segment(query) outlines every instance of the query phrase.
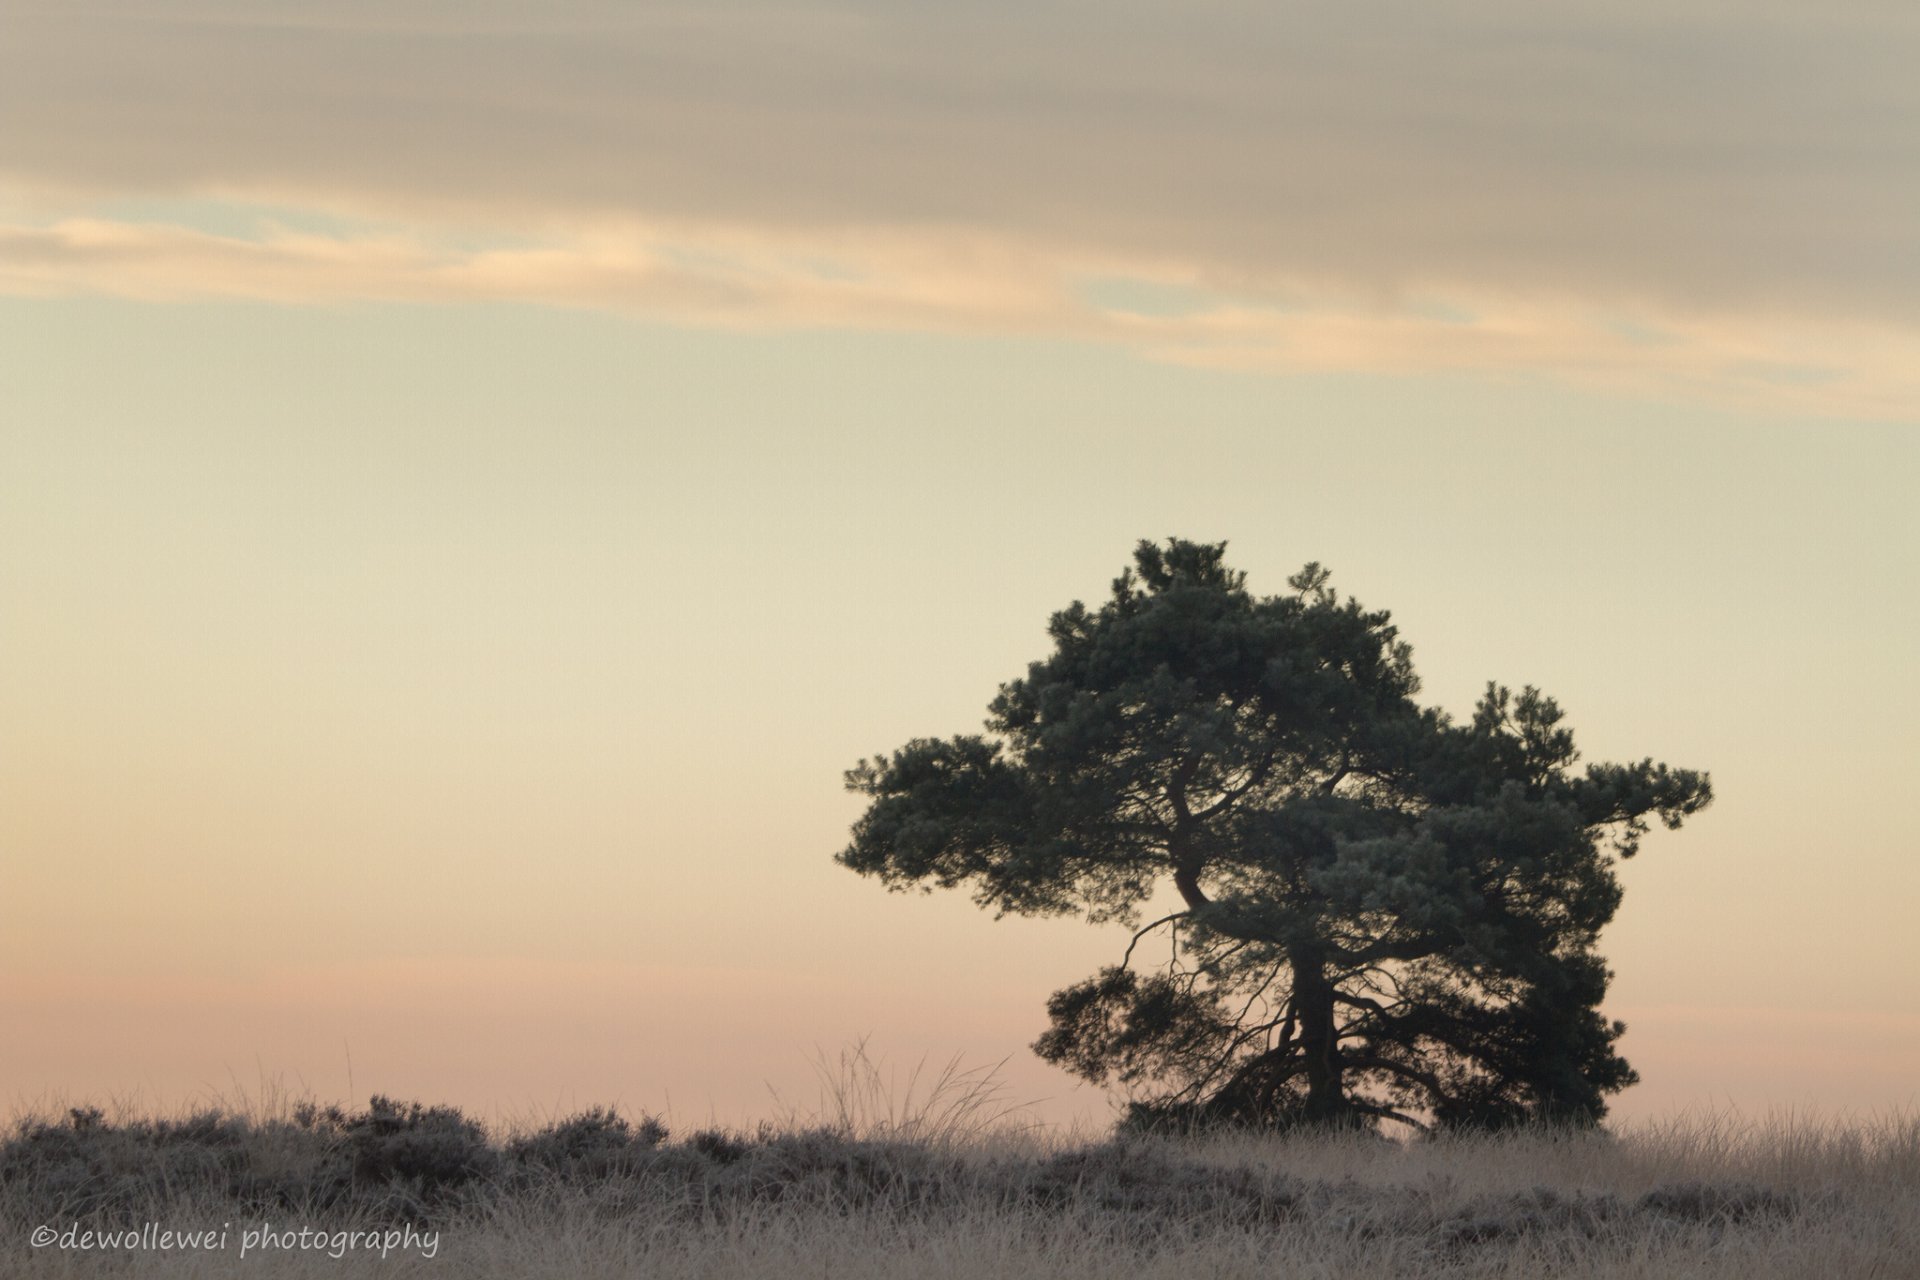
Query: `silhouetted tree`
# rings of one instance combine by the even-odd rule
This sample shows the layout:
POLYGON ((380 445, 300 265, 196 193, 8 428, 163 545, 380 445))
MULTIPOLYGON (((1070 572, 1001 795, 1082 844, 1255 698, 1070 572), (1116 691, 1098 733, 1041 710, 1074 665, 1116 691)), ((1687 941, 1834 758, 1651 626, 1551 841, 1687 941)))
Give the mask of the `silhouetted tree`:
POLYGON ((1536 691, 1490 687, 1468 724, 1418 705, 1410 652, 1384 614, 1339 598, 1317 564, 1290 579, 1291 594, 1256 599, 1223 561, 1225 546, 1142 542, 1099 610, 1076 602, 1051 618, 1052 654, 1000 689, 983 735, 920 740, 847 771, 847 786, 872 798, 839 862, 897 889, 965 886, 997 913, 1079 914, 1137 929, 1120 963, 1053 995, 1036 1052, 1090 1080, 1127 1087, 1138 1119, 1259 1124, 1401 1122, 1494 1125, 1539 1118, 1592 1121, 1635 1075, 1613 1047, 1624 1027, 1598 1012, 1610 975, 1594 946, 1621 899, 1612 857, 1632 856, 1652 814, 1673 828, 1711 799, 1706 775, 1648 762, 1571 769, 1578 755, 1556 705, 1536 691), (1179 908, 1143 924, 1150 901, 1170 883, 1179 908))

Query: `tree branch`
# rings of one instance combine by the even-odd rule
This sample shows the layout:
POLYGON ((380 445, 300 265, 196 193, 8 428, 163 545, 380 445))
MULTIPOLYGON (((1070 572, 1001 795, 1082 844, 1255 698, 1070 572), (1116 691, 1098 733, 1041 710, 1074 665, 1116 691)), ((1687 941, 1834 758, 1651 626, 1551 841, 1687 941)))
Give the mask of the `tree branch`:
POLYGON ((1152 922, 1135 932, 1124 953, 1121 968, 1126 968, 1137 943, 1148 933, 1164 924, 1183 918, 1191 914, 1188 910, 1170 914, 1152 922))
POLYGON ((1370 1055, 1343 1055, 1344 1065, 1360 1069, 1381 1069, 1422 1085, 1437 1099, 1444 1101, 1451 1100, 1437 1077, 1431 1073, 1391 1059, 1370 1055))
POLYGON ((1219 799, 1197 814, 1188 815, 1192 821, 1205 821, 1222 812, 1263 782, 1270 772, 1277 755, 1277 745, 1270 745, 1260 762, 1249 772, 1247 779, 1242 785, 1224 792, 1219 799))
POLYGON ((1351 773, 1352 748, 1350 744, 1343 745, 1340 765, 1330 777, 1318 788, 1322 796, 1331 796, 1340 782, 1351 773))
POLYGON ((1191 909, 1196 909, 1209 905, 1211 900, 1200 886, 1198 880, 1199 865, 1191 861, 1177 864, 1174 871, 1174 886, 1191 909))
POLYGON ((1349 1104, 1353 1109, 1407 1125, 1423 1133, 1432 1133, 1431 1126, 1386 1105, 1370 1103, 1357 1099, 1349 1099, 1349 1104))

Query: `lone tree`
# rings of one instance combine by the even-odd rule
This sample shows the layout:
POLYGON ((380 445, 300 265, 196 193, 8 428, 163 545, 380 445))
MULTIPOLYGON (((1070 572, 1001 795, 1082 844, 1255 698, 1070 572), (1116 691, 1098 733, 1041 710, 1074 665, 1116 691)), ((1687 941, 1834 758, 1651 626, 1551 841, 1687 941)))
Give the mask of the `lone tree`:
POLYGON ((1388 615, 1339 598, 1317 564, 1290 579, 1291 594, 1256 599, 1216 546, 1142 542, 1098 611, 1076 602, 1051 618, 1052 654, 1000 689, 983 735, 920 740, 847 771, 847 786, 872 798, 838 861, 895 889, 965 886, 996 913, 1075 914, 1136 929, 1119 963, 1053 995, 1036 1052, 1092 1081, 1120 1083, 1133 1097, 1134 1122, 1500 1125, 1538 1119, 1591 1123, 1636 1075, 1614 1049, 1623 1026, 1598 1012, 1610 975, 1594 945, 1622 896, 1611 864, 1634 853, 1652 814, 1672 828, 1711 800, 1707 775, 1647 761, 1572 768, 1578 756, 1557 705, 1536 691, 1490 686, 1467 724, 1414 702, 1419 682, 1388 615))

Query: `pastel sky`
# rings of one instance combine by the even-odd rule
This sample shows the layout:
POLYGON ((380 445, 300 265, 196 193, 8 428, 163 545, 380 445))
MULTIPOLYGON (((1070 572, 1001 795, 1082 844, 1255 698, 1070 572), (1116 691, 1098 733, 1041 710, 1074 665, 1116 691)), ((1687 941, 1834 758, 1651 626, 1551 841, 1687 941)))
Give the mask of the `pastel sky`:
POLYGON ((974 730, 997 686, 1042 653, 1050 611, 1100 594, 1141 536, 1223 540, 1259 591, 1319 559, 1342 590, 1395 612, 1434 702, 1463 713, 1489 678, 1558 696, 1591 760, 1654 757, 1713 772, 1715 807, 1623 868, 1628 897, 1605 943, 1640 1085, 1619 1108, 1913 1105, 1920 1066, 1916 764, 1920 417, 1920 14, 1909 5, 1032 3, 191 2, 0 4, 0 1026, 0 1099, 137 1096, 171 1103, 272 1079, 334 1099, 378 1090, 510 1114, 603 1102, 743 1122, 814 1093, 807 1057, 865 1036, 893 1061, 991 1061, 1049 1119, 1104 1118, 1106 1101, 1027 1055, 1047 993, 1114 959, 1125 937, 1068 921, 994 921, 960 896, 894 897, 831 863, 859 807, 840 771, 907 738, 974 730))

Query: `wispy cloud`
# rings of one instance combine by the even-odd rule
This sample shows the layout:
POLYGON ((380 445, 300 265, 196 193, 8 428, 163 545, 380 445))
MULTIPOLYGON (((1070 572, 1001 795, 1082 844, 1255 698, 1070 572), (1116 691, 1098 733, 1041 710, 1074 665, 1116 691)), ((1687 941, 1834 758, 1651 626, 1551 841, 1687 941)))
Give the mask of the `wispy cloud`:
POLYGON ((1920 325, 1920 18, 1907 5, 1757 6, 1733 16, 1701 5, 1484 3, 1438 11, 1239 3, 931 6, 765 0, 722 8, 580 0, 546 6, 335 3, 320 12, 213 0, 22 9, 0 55, 0 185, 15 209, 0 239, 0 289, 169 299, 216 296, 286 301, 507 299, 624 308, 699 325, 904 327, 1060 335, 1125 343, 1160 358, 1257 369, 1504 369, 1877 416, 1914 416, 1920 325), (160 197, 353 215, 335 230, 211 229, 113 213, 115 202, 160 197), (1083 288, 1094 277, 1190 290, 1195 307, 1152 315, 1083 288))
POLYGON ((160 302, 234 298, 308 306, 366 301, 450 304, 502 301, 617 310, 671 322, 740 329, 855 329, 1046 335, 1122 345, 1154 360, 1262 372, 1538 372, 1599 387, 1800 411, 1895 419, 1920 406, 1920 335, 1866 323, 1838 324, 1778 314, 1599 309, 1577 298, 1456 291, 1384 298, 1306 281, 1239 296, 1217 292, 1200 266, 1161 260, 1146 268, 1069 246, 1000 241, 966 228, 804 234, 698 224, 649 226, 627 223, 493 245, 415 231, 294 231, 267 223, 253 235, 218 234, 179 225, 76 217, 41 226, 0 224, 0 290, 31 295, 91 294, 160 302))

